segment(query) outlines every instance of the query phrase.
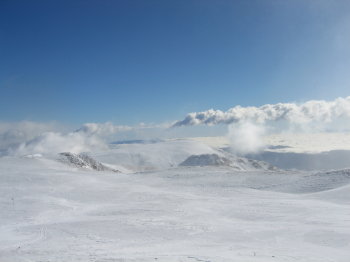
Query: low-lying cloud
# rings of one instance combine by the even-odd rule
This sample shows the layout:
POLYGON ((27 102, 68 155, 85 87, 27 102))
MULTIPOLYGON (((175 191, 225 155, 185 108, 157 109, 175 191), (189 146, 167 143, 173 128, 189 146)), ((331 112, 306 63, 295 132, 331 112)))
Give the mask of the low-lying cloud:
POLYGON ((266 146, 263 141, 263 137, 265 134, 265 130, 264 126, 255 124, 248 122, 242 122, 235 124, 229 125, 227 137, 229 141, 231 148, 232 152, 238 154, 242 155, 250 153, 256 153, 261 150, 266 146))
POLYGON ((106 149, 107 145, 104 140, 97 136, 88 136, 82 133, 76 132, 69 133, 65 134, 53 132, 46 132, 31 140, 20 144, 16 147, 9 149, 9 153, 13 155, 43 154, 54 154, 62 152, 69 152, 76 153, 87 152, 106 149))
POLYGON ((340 118, 345 118, 350 119, 350 96, 345 98, 338 98, 332 101, 312 100, 301 104, 293 103, 289 103, 267 104, 260 107, 248 107, 236 106, 224 112, 220 110, 215 110, 211 109, 203 112, 196 112, 188 114, 185 119, 178 121, 173 124, 173 127, 200 125, 206 125, 229 124, 241 122, 248 122, 262 124, 269 122, 285 121, 291 124, 305 124, 313 122, 319 122, 326 123, 334 121, 340 118))
MULTIPOLYGON (((149 125, 143 124, 132 126, 115 125, 109 122, 105 123, 88 123, 73 132, 62 132, 62 127, 56 123, 39 123, 26 121, 14 123, 0 123, 0 155, 7 154, 20 155, 42 153, 56 153, 67 151, 78 153, 107 149, 109 143, 121 139, 152 139, 179 135, 176 130, 181 130, 185 132, 184 129, 176 129, 168 127, 181 127, 192 126, 209 125, 213 126, 221 124, 228 124, 228 132, 227 136, 231 143, 233 151, 240 154, 255 152, 263 148, 262 137, 267 131, 291 130, 292 126, 301 126, 305 129, 320 131, 324 130, 328 131, 330 126, 334 131, 345 130, 346 123, 350 123, 350 96, 345 98, 338 98, 332 101, 324 101, 312 100, 301 104, 293 103, 266 104, 260 107, 248 107, 236 106, 225 112, 218 110, 212 110, 188 114, 186 118, 171 125, 166 124, 158 125, 153 124, 149 125), (322 130, 315 129, 322 125, 322 130)), ((200 135, 197 131, 195 135, 200 135)))
POLYGON ((42 123, 27 121, 22 121, 20 122, 0 122, 0 150, 3 150, 15 145, 22 143, 35 138, 45 132, 49 132, 56 131, 60 130, 62 127, 56 123, 42 123))
POLYGON ((224 124, 228 125, 227 137, 230 142, 232 151, 239 154, 255 153, 264 148, 263 137, 266 132, 282 132, 286 131, 299 132, 345 131, 350 127, 350 96, 345 98, 338 98, 332 101, 314 100, 299 104, 295 103, 288 103, 268 104, 258 107, 248 107, 236 106, 230 109, 225 112, 211 109, 206 111, 191 113, 187 115, 185 119, 174 123, 172 127, 208 125, 210 126, 224 124))
POLYGON ((75 153, 99 151, 108 149, 108 144, 116 139, 126 137, 130 135, 146 136, 158 130, 158 133, 167 128, 167 124, 159 125, 152 125, 140 124, 135 126, 115 125, 111 122, 101 123, 86 123, 79 128, 72 132, 63 132, 52 124, 29 122, 0 124, 0 155, 20 155, 43 154, 55 154, 66 151, 75 153))
POLYGON ((80 128, 72 132, 60 132, 59 128, 52 124, 29 122, 21 122, 17 123, 0 123, 0 149, 4 154, 15 155, 42 154, 54 154, 67 151, 75 153, 87 152, 107 149, 109 140, 115 133, 132 130, 132 127, 114 125, 111 123, 89 123, 85 124, 80 128))

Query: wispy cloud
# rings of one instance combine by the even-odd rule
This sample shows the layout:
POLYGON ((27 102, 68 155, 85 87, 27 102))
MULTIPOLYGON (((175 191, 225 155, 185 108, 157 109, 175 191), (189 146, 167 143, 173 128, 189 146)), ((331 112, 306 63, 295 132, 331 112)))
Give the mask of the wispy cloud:
POLYGON ((27 121, 23 121, 19 122, 0 122, 0 151, 14 145, 30 140, 40 135, 45 132, 49 132, 61 130, 63 128, 57 123, 52 122, 48 123, 43 123, 27 121))
POLYGON ((110 122, 105 122, 107 123, 87 123, 75 131, 75 132, 79 133, 83 133, 87 135, 91 135, 106 136, 112 135, 118 132, 127 131, 133 130, 136 127, 121 125, 114 125, 114 124, 110 122))
POLYGON ((164 130, 170 125, 164 124, 159 125, 153 124, 146 124, 142 123, 136 126, 116 125, 110 122, 102 123, 88 123, 84 124, 79 128, 74 131, 68 132, 62 132, 62 128, 59 128, 58 124, 29 122, 4 123, 0 123, 0 151, 6 154, 15 155, 23 155, 40 153, 43 154, 55 154, 60 152, 67 151, 76 153, 103 150, 108 147, 108 143, 112 141, 121 134, 135 133, 141 136, 144 132, 146 135, 150 132, 154 133, 157 130, 164 130))

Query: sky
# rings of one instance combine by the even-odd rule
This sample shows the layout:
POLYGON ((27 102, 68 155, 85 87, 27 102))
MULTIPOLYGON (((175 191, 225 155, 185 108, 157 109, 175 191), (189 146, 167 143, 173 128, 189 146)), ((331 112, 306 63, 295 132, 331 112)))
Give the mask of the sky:
POLYGON ((0 0, 0 121, 8 122, 21 121, 56 121, 64 123, 109 122, 124 125, 135 125, 141 122, 150 123, 160 123, 182 119, 190 112, 204 111, 212 108, 225 111, 234 106, 258 106, 269 103, 290 102, 303 102, 313 99, 331 100, 350 95, 350 1, 310 0, 267 0, 263 1, 183 0, 170 1, 136 0, 72 1, 36 0, 30 1, 0 0))

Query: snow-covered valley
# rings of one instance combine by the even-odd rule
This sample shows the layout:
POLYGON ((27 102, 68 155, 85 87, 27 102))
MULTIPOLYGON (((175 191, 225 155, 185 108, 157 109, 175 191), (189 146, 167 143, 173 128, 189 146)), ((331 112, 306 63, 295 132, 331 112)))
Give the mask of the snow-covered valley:
POLYGON ((0 158, 0 215, 0 262, 36 261, 238 261, 348 261, 350 254, 350 170, 312 171, 269 169, 258 161, 252 161, 228 155, 224 152, 199 142, 181 140, 144 144, 112 145, 110 150, 91 153, 91 159, 84 158, 83 166, 72 165, 58 156, 46 155, 4 156, 0 158), (110 169, 93 169, 89 163, 98 167, 102 164, 110 169), (239 169, 232 164, 240 162, 239 169))

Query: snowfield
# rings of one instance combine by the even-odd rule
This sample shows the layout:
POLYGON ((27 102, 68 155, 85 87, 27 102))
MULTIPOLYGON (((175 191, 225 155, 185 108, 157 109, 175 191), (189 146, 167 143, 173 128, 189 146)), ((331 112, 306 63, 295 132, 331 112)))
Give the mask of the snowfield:
POLYGON ((27 156, 2 156, 0 162, 0 262, 43 261, 47 262, 70 261, 171 261, 193 262, 202 261, 214 262, 229 261, 296 261, 319 262, 327 261, 348 262, 350 255, 350 170, 310 171, 284 171, 279 169, 271 170, 244 165, 238 170, 229 165, 220 165, 224 152, 199 142, 179 140, 147 144, 113 145, 109 152, 92 152, 89 162, 99 166, 100 162, 111 169, 95 170, 87 165, 72 165, 59 160, 58 156, 35 155, 27 156), (214 156, 215 165, 206 165, 205 158, 199 157, 201 165, 178 166, 192 155, 205 155, 214 156))

